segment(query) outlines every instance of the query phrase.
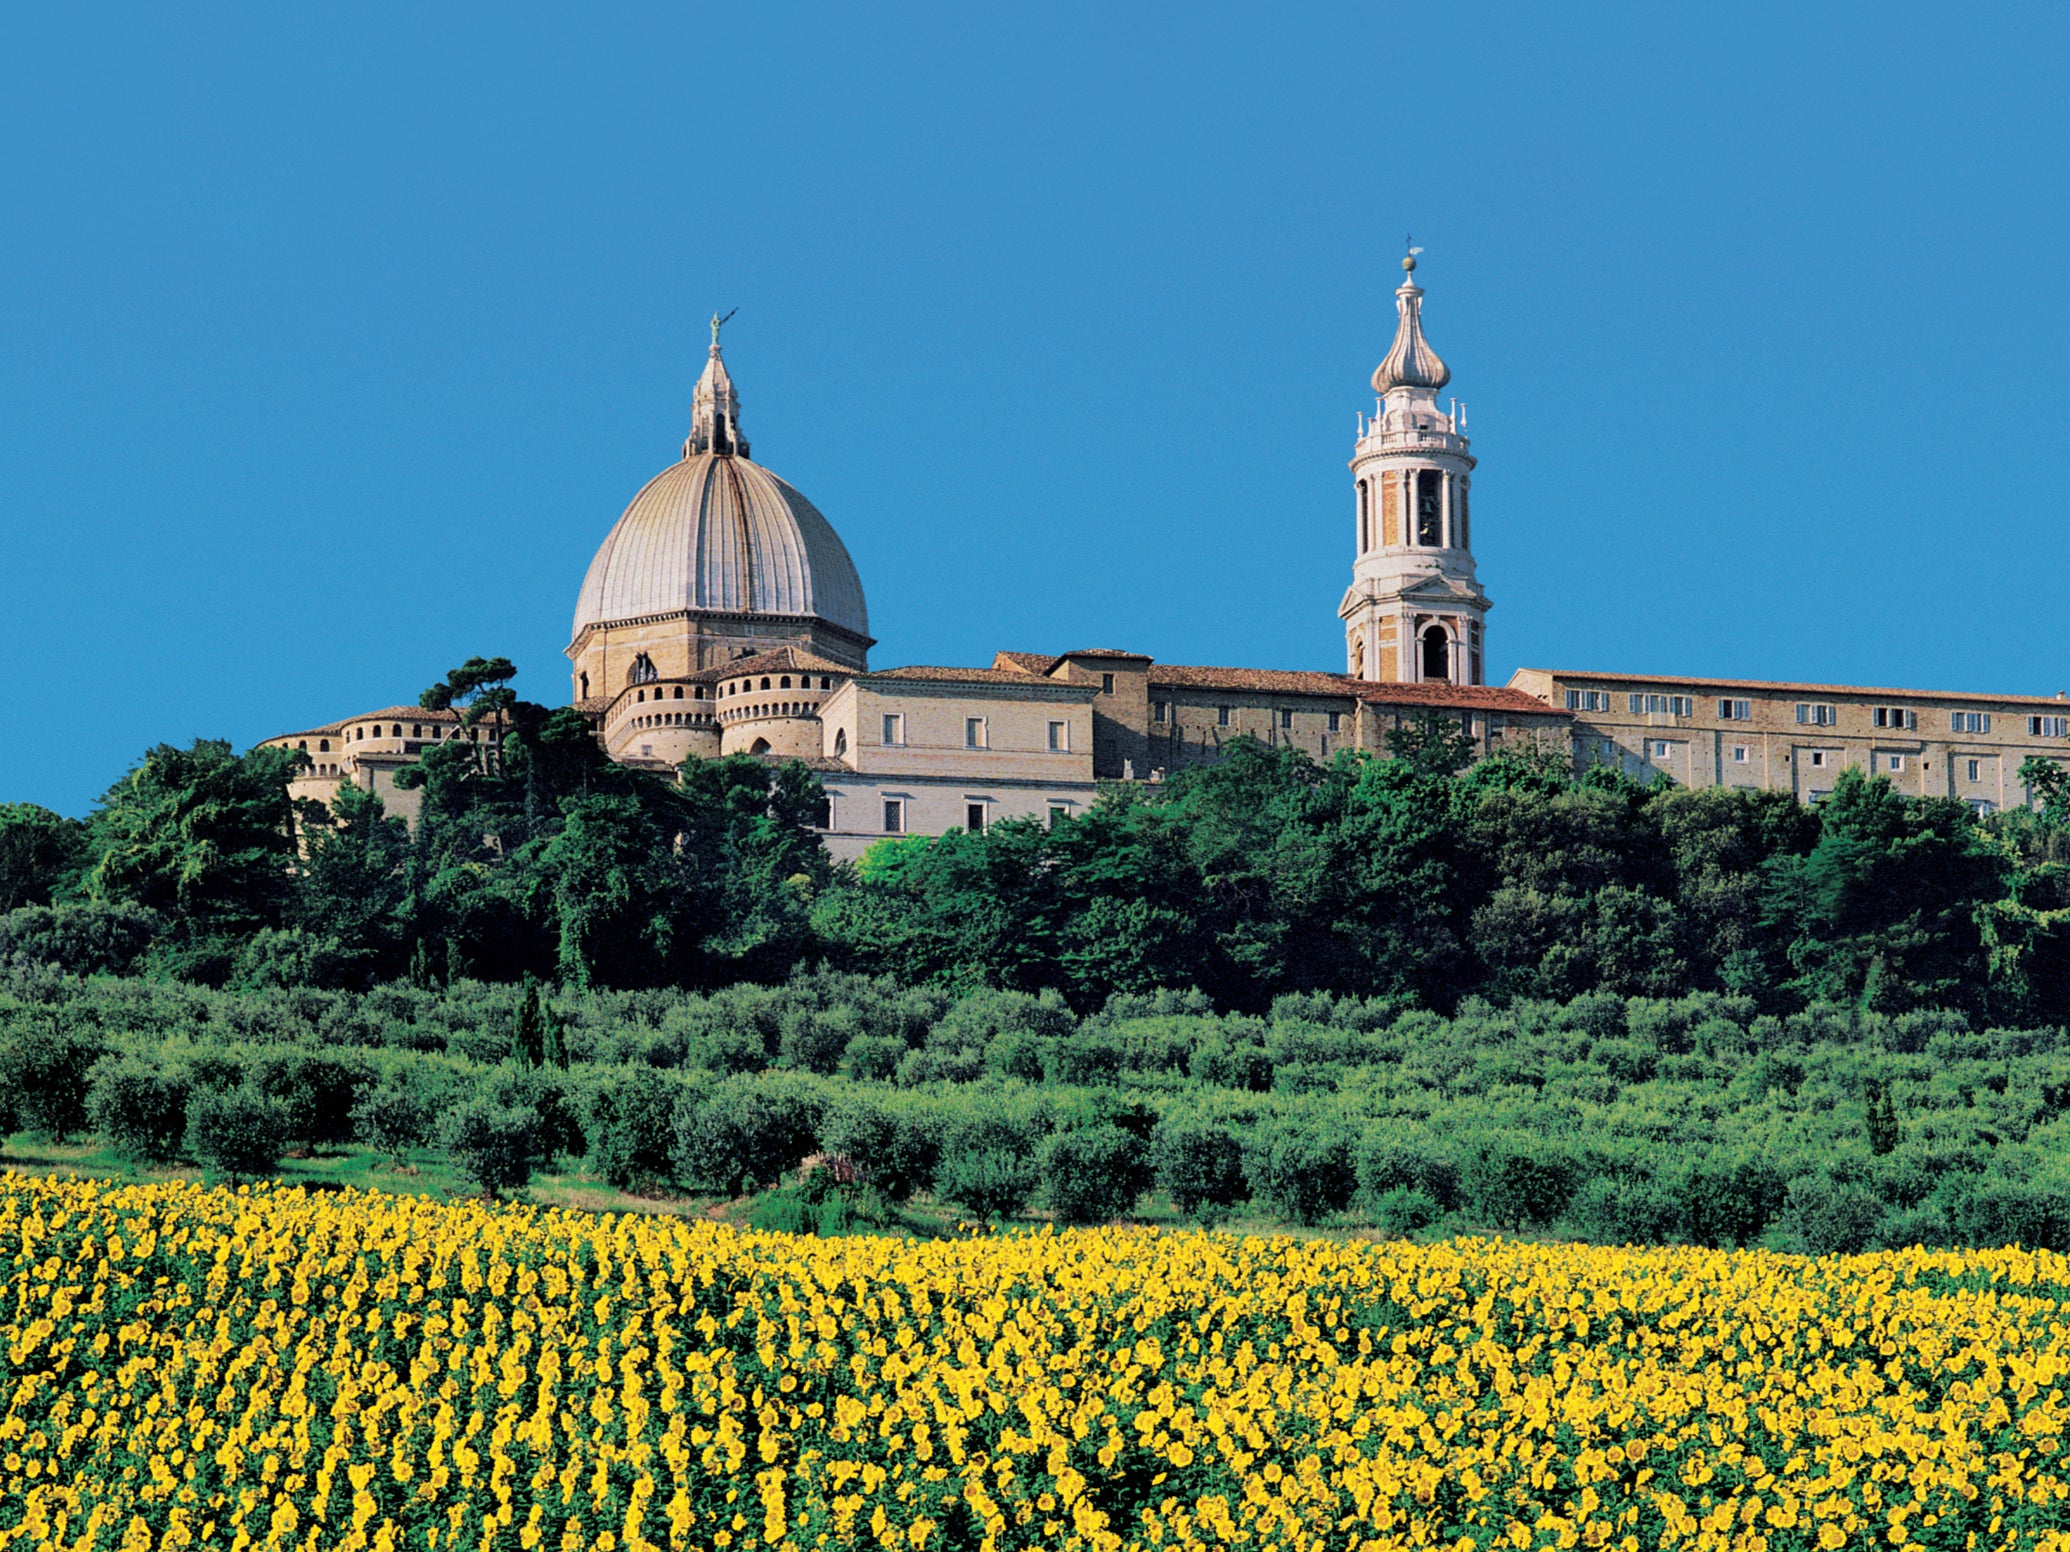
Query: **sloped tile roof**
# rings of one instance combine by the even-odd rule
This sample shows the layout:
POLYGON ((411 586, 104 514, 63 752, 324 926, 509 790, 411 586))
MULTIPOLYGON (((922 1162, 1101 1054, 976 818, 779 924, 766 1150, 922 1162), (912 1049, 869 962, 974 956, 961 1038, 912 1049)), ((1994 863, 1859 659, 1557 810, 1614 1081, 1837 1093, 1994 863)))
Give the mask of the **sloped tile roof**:
POLYGON ((1773 681, 1539 669, 1519 669, 1516 673, 1544 673, 1561 680, 1586 681, 1634 685, 1686 687, 1722 691, 1744 691, 1799 695, 1829 694, 1982 703, 2005 703, 2064 709, 2067 701, 2062 697, 1976 692, 1963 692, 1801 682, 1773 681))

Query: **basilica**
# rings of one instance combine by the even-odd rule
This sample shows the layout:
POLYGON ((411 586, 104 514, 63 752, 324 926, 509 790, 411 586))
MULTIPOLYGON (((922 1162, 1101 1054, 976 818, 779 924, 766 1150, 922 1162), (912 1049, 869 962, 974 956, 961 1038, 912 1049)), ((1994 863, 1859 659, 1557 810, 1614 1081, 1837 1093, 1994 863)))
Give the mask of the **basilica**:
MULTIPOLYGON (((1451 373, 1425 336, 1415 254, 1404 259, 1393 341, 1372 377, 1373 412, 1361 415, 1350 460, 1351 578, 1339 605, 1346 664, 1342 673, 1165 664, 1122 647, 998 651, 987 666, 869 667, 869 619, 860 575, 834 527, 806 496, 752 458, 716 320, 680 457, 646 483, 604 537, 578 590, 569 645, 572 697, 613 759, 666 773, 689 759, 738 754, 806 762, 824 783, 823 840, 836 857, 851 858, 888 836, 939 834, 1021 817, 1055 823, 1086 811, 1105 783, 1158 781, 1246 736, 1325 760, 1346 749, 1386 752, 1391 731, 1432 711, 1454 720, 1480 755, 1515 745, 1689 785, 1782 789, 1817 803, 1843 768, 1874 770, 1912 792, 1961 798, 1981 811, 2034 800, 2016 773, 2030 755, 2070 761, 2070 700, 1525 668, 1499 688, 1484 684, 1488 599, 1475 572, 1470 494, 1475 463, 1461 422, 1437 403, 1451 373)), ((327 801, 347 780, 377 792, 392 811, 413 816, 417 796, 394 781, 431 744, 463 734, 453 713, 394 706, 270 740, 309 756, 294 795, 327 801)))

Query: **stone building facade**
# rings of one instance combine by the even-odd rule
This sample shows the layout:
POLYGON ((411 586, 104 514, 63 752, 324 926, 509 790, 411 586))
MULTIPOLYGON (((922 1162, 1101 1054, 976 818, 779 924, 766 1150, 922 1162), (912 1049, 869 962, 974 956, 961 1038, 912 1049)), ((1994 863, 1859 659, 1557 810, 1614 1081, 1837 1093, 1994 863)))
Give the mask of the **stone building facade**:
MULTIPOLYGON (((1460 410, 1436 403, 1451 374, 1425 337, 1414 253, 1405 261, 1393 343, 1373 376, 1376 411, 1360 421, 1351 459, 1352 577, 1340 605, 1345 673, 1172 665, 1124 648, 998 652, 988 667, 869 668, 870 630, 860 577, 834 528, 798 490, 749 458, 737 394, 714 330, 681 457, 640 490, 604 538, 580 588, 569 647, 572 697, 613 759, 665 773, 690 760, 736 755, 803 760, 819 773, 829 797, 822 825, 830 851, 850 859, 887 836, 930 835, 1019 817, 1051 822, 1085 812, 1104 782, 1152 782, 1216 759, 1245 736, 1325 762, 1347 751, 1386 752, 1391 731, 1431 712, 1456 721, 1480 756, 1515 748, 1686 784, 1780 789, 1816 803, 1849 766, 1887 776, 1907 792, 1958 797, 1982 811, 2033 801, 2016 772, 2030 755, 2070 761, 2070 700, 1520 669, 1506 687, 1485 684, 1487 597, 1476 578, 1469 499, 1474 467, 1460 410)), ((326 800, 352 780, 414 818, 417 796, 394 787, 394 772, 460 731, 453 713, 394 706, 276 740, 308 755, 295 795, 326 800)))
POLYGON ((1850 768, 1885 777, 1906 794, 1962 799, 1983 814, 2037 800, 2018 772, 2027 759, 2036 757, 2070 765, 2070 699, 1971 694, 1779 682, 1587 673, 1523 668, 1512 677, 1511 687, 1570 713, 1576 768, 1609 765, 1645 780, 1661 774, 1684 786, 1786 791, 1811 804, 1827 797, 1839 772, 1850 768))

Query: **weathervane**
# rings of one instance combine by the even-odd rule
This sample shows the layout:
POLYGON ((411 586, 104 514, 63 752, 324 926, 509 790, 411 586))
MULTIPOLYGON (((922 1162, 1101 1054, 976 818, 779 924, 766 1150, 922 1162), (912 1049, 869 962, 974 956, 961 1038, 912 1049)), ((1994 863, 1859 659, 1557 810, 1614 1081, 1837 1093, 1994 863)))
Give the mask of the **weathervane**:
POLYGON ((715 313, 710 321, 711 337, 711 347, 715 351, 719 348, 720 340, 720 332, 724 324, 738 313, 737 307, 723 316, 715 313))

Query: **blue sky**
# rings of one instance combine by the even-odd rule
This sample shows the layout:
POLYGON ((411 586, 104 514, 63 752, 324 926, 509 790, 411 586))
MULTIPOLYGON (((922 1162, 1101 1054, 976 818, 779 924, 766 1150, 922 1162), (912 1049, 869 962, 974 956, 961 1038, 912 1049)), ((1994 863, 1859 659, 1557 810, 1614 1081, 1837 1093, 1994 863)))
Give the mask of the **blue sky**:
POLYGON ((629 497, 678 450, 711 311, 740 308, 726 341, 756 457, 803 489, 843 532, 867 587, 878 662, 986 663, 993 650, 1125 646, 1175 662, 1338 668, 1353 519, 1345 459, 1389 337, 1403 233, 1425 245, 1426 325, 1469 409, 1493 680, 1524 664, 2044 693, 2070 688, 2065 643, 2070 102, 2059 80, 2070 24, 2048 7, 1064 6, 14 7, 0 41, 0 796, 80 812, 154 741, 262 737, 405 699, 471 652, 512 655, 529 698, 565 702, 567 625, 586 562, 629 497))

